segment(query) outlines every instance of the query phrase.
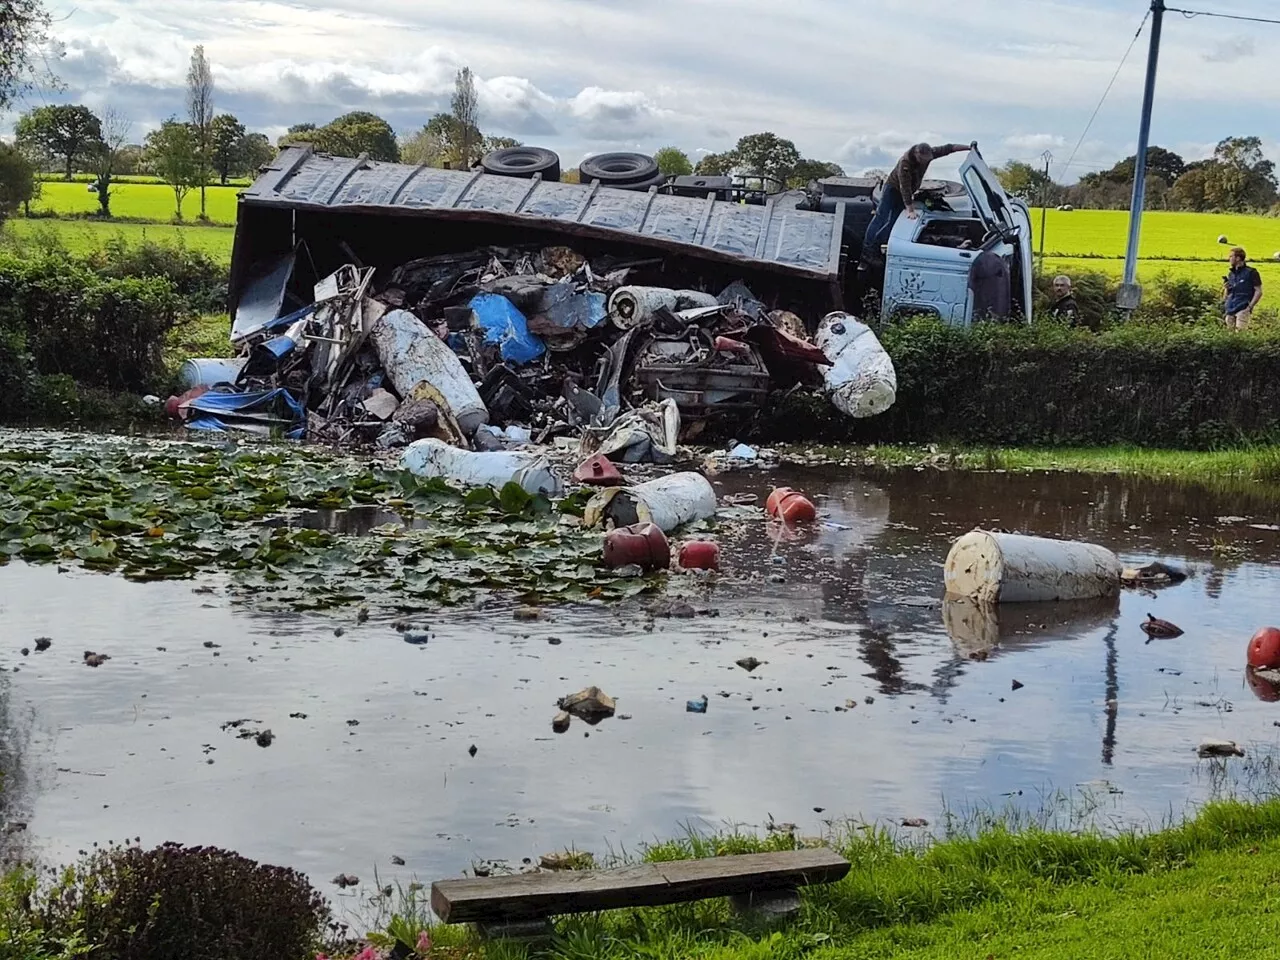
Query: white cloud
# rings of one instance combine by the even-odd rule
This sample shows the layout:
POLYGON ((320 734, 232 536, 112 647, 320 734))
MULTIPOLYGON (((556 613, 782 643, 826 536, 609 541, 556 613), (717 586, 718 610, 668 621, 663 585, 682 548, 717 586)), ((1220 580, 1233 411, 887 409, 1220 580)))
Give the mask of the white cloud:
MULTIPOLYGON (((667 143, 723 151, 744 134, 768 129, 795 141, 805 156, 836 160, 849 168, 886 165, 915 140, 979 140, 991 160, 1070 152, 1134 34, 1144 6, 1104 0, 912 0, 793 0, 783 7, 765 0, 739 0, 727 18, 724 5, 648 0, 643 6, 603 0, 472 0, 462 5, 425 4, 410 0, 165 0, 80 0, 54 28, 67 47, 62 64, 67 90, 45 97, 122 106, 143 128, 183 109, 182 83, 192 44, 203 43, 213 64, 220 104, 257 129, 279 129, 297 121, 323 122, 346 110, 364 108, 384 114, 398 130, 410 131, 447 105, 455 71, 465 63, 476 72, 485 130, 552 147, 568 157, 619 144, 649 151, 667 143)), ((1152 142, 1212 142, 1233 134, 1258 134, 1269 144, 1280 138, 1280 99, 1267 65, 1227 23, 1169 18, 1163 46, 1152 142)), ((1109 164, 1132 150, 1146 44, 1134 48, 1072 169, 1109 164)), ((1274 0, 1234 0, 1235 12, 1269 14, 1274 0)))

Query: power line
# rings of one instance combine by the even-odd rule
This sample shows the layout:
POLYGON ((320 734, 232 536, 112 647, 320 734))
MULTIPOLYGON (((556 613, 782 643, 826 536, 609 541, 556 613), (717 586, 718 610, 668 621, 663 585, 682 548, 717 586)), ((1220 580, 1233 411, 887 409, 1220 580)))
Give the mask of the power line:
POLYGON ((1069 167, 1083 143, 1115 83, 1128 58, 1142 33, 1151 15, 1151 11, 1149 9, 1142 20, 1116 70, 1112 77, 1070 156, 1064 165, 1069 167))
POLYGON ((1267 18, 1206 11, 1197 11, 1173 8, 1169 7, 1166 12, 1182 14, 1187 20, 1199 17, 1206 17, 1249 22, 1280 25, 1280 19, 1267 18))

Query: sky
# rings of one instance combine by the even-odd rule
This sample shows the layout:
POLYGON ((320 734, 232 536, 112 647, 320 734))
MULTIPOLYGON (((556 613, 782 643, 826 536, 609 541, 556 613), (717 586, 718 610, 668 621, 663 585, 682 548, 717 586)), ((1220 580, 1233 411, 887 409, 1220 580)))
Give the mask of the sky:
MULTIPOLYGON (((371 110, 385 117, 400 134, 410 134, 448 104, 456 69, 469 65, 478 77, 482 130, 557 150, 568 167, 591 153, 677 146, 693 157, 729 148, 742 135, 768 129, 795 142, 804 156, 840 163, 849 173, 890 166, 906 146, 919 140, 978 142, 987 160, 1036 162, 1046 150, 1054 154, 1053 176, 1066 183, 1134 152, 1149 32, 1144 31, 1086 136, 1086 126, 1149 6, 1148 0, 676 0, 166 0, 46 0, 55 21, 48 59, 63 88, 34 90, 17 109, 62 101, 116 109, 132 121, 136 141, 167 117, 185 113, 184 84, 191 48, 203 44, 216 81, 215 107, 274 138, 295 122, 323 123, 351 109, 371 110)), ((1267 64, 1280 44, 1280 26, 1167 14, 1151 140, 1191 159, 1206 156, 1223 136, 1258 135, 1272 158, 1280 161, 1280 84, 1267 64)), ((1172 6, 1280 18, 1276 0, 1168 0, 1172 6)), ((0 129, 10 129, 16 114, 0 118, 0 129)))

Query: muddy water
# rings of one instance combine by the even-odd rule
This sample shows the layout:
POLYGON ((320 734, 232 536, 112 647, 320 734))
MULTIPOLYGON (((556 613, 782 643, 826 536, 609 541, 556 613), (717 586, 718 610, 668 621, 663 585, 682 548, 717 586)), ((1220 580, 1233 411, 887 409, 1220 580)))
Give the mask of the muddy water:
MULTIPOLYGON (((1256 626, 1280 620, 1280 533, 1259 503, 1153 484, 1067 475, 858 474, 793 470, 721 476, 719 492, 767 494, 770 482, 788 482, 817 494, 822 524, 789 534, 758 520, 731 524, 721 535, 729 574, 714 587, 688 576, 676 584, 695 608, 717 613, 689 619, 648 616, 643 608, 557 610, 544 622, 518 623, 507 606, 444 611, 413 618, 430 642, 407 644, 386 617, 267 615, 230 602, 219 579, 145 584, 16 563, 0 570, 0 663, 20 668, 0 682, 21 770, 5 816, 28 821, 27 838, 49 859, 66 858, 95 840, 129 837, 215 844, 308 871, 324 885, 334 873, 430 880, 490 859, 512 863, 569 845, 601 854, 696 827, 790 821, 815 834, 831 819, 926 817, 937 827, 943 810, 1013 803, 1035 810, 1048 792, 1064 791, 1113 821, 1151 823, 1206 797, 1215 777, 1193 748, 1205 736, 1233 738, 1261 757, 1278 747, 1280 705, 1246 684, 1243 647, 1256 626), (1118 603, 1012 611, 951 636, 944 625, 940 567, 951 539, 977 525, 1099 541, 1137 564, 1157 557, 1194 568, 1191 580, 1153 595, 1126 593, 1118 603), (593 683, 617 698, 619 716, 556 736, 549 727, 556 698, 593 683), (1148 643, 1138 626, 1148 612, 1180 624, 1185 636, 1148 643), (221 725, 241 718, 276 735, 267 749, 221 725), (50 651, 19 656, 37 635, 54 638, 50 651), (81 662, 87 648, 113 658, 95 670, 81 662), (707 714, 686 713, 685 702, 706 694, 707 714), (766 662, 750 674, 734 664, 747 655, 766 662)), ((352 513, 309 520, 356 533, 381 518, 352 513)))

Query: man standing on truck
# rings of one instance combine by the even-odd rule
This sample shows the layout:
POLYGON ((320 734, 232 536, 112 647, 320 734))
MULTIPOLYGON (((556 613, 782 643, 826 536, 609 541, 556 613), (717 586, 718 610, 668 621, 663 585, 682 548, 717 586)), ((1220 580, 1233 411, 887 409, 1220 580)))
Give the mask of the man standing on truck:
POLYGON ((1229 273, 1224 278, 1224 300, 1225 322, 1229 329, 1244 330, 1251 320, 1252 312, 1262 297, 1262 282, 1259 272, 1253 267, 1248 265, 1245 249, 1235 246, 1230 252, 1229 261, 1229 273))
POLYGON ((970 149, 970 145, 951 143, 939 146, 920 143, 908 149, 897 163, 883 185, 881 198, 865 237, 861 260, 862 265, 879 259, 881 245, 886 242, 900 214, 905 210, 911 219, 918 217, 914 198, 922 184, 929 166, 933 160, 970 149))

